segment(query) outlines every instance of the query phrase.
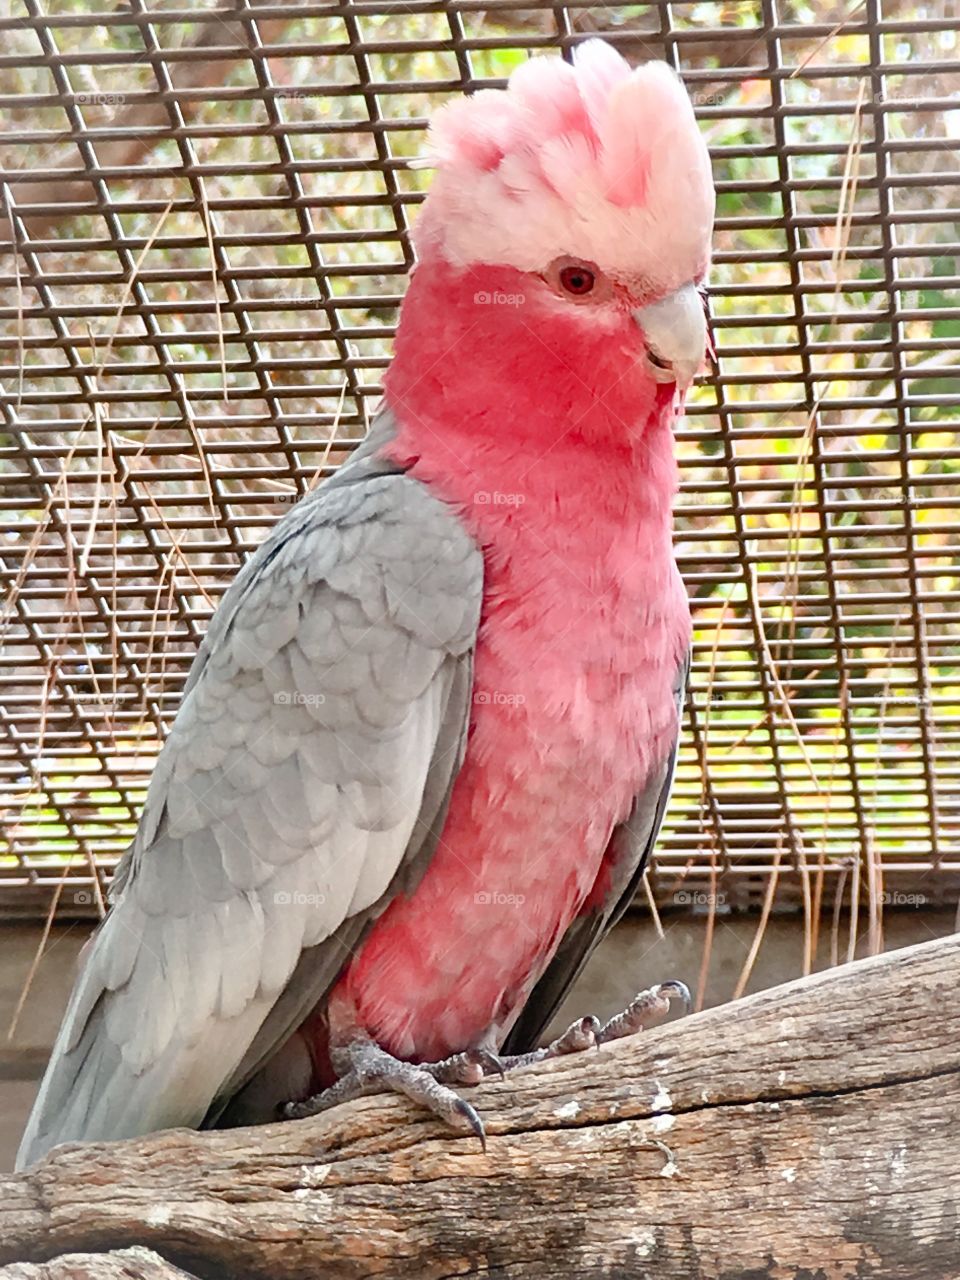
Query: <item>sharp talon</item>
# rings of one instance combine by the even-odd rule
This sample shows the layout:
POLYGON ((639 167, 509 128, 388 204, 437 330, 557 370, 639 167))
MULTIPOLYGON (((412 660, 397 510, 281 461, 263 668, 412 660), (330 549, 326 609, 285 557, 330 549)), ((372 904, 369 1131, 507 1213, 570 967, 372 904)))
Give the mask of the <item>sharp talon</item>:
POLYGON ((489 1058, 491 1065, 498 1065, 494 1055, 485 1050, 465 1051, 440 1063, 416 1064, 396 1059, 368 1039, 351 1043, 346 1047, 351 1065, 332 1085, 319 1094, 306 1100, 288 1102, 281 1110, 286 1119, 301 1119, 370 1093, 390 1091, 404 1095, 458 1132, 463 1132, 459 1117, 463 1117, 486 1151, 484 1126, 476 1110, 444 1082, 450 1069, 453 1073, 453 1081, 457 1079, 456 1071, 466 1065, 472 1068, 475 1083, 483 1077, 483 1065, 489 1058))
POLYGON ((692 998, 688 987, 682 982, 678 980, 669 980, 659 985, 659 992, 667 996, 668 999, 675 995, 685 1006, 685 1012, 690 1013, 692 1006, 692 998))
POLYGON ((278 1105, 277 1112, 279 1118, 285 1120, 299 1120, 313 1117, 328 1109, 331 1104, 326 1101, 324 1094, 317 1094, 302 1100, 294 1100, 278 1105))
POLYGON ((458 1099, 455 1105, 455 1109, 466 1118, 474 1133, 480 1140, 483 1151, 486 1153, 486 1137, 484 1125, 479 1115, 470 1103, 462 1099, 458 1099))
POLYGON ((558 1049, 563 1052, 576 1052, 594 1046, 601 1026, 599 1019, 592 1015, 587 1015, 572 1025, 557 1043, 558 1049))
POLYGON ((678 980, 668 980, 639 993, 623 1012, 610 1019, 601 1027, 597 1036, 598 1043, 607 1043, 640 1032, 670 1013, 672 1000, 680 1000, 689 1013, 692 1003, 690 992, 686 985, 678 980))
POLYGON ((478 1047, 468 1049, 435 1063, 421 1064, 421 1069, 429 1073, 441 1084, 473 1086, 481 1082, 484 1077, 496 1073, 504 1077, 504 1066, 497 1054, 485 1048, 478 1047))
POLYGON ((589 1038, 590 1044, 586 1047, 592 1047, 599 1050, 601 1043, 599 1036, 602 1026, 600 1019, 594 1015, 586 1015, 580 1021, 579 1025, 581 1033, 585 1039, 589 1038))
POLYGON ((478 1049, 475 1051, 476 1059, 486 1072, 491 1074, 495 1071, 500 1075, 501 1079, 505 1079, 505 1071, 504 1066, 499 1057, 491 1051, 484 1049, 478 1049))

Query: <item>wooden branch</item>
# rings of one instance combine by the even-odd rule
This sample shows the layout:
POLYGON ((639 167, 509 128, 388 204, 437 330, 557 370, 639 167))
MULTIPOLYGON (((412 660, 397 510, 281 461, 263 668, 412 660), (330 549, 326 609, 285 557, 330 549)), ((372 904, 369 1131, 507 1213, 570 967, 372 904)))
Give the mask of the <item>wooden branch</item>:
POLYGON ((61 1253, 147 1246, 200 1278, 290 1280, 494 1275, 505 1278, 656 1277, 660 1280, 956 1279, 959 1255, 957 1212, 960 1196, 955 1127, 960 1108, 960 939, 955 936, 857 963, 724 1006, 604 1048, 513 1073, 472 1093, 489 1127, 486 1155, 474 1138, 453 1136, 402 1100, 369 1097, 309 1121, 214 1133, 176 1131, 124 1143, 62 1147, 29 1172, 0 1183, 0 1262, 46 1259, 61 1253))
POLYGON ((197 1280, 186 1272, 172 1265, 150 1250, 136 1247, 128 1250, 107 1253, 63 1255, 47 1263, 17 1263, 0 1269, 0 1280, 197 1280))

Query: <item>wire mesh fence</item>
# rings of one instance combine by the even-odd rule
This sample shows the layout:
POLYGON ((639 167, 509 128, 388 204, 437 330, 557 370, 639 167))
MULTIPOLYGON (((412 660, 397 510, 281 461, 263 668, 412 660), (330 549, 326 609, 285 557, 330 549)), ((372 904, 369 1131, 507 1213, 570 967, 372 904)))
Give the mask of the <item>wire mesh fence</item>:
POLYGON ((242 3, 230 9, 133 0, 97 13, 86 0, 14 0, 0 19, 0 338, 5 649, 0 660, 4 825, 0 893, 7 909, 97 910, 109 871, 130 839, 151 767, 208 617, 242 559, 292 503, 347 456, 371 416, 412 254, 407 236, 430 175, 416 167, 429 111, 452 94, 500 84, 521 59, 602 33, 633 61, 663 56, 683 73, 711 149, 720 202, 709 300, 717 363, 698 383, 678 439, 682 473, 676 548, 695 609, 695 650, 678 781, 650 885, 661 904, 804 904, 810 914, 838 899, 956 901, 960 880, 960 581, 957 570, 960 445, 957 28, 956 4, 755 0, 635 5, 452 3, 242 3))

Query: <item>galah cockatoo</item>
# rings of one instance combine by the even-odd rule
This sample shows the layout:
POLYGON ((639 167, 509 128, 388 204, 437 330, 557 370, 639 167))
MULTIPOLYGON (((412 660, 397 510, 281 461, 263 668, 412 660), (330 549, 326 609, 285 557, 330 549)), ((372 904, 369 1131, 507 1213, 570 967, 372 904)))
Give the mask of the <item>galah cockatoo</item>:
POLYGON ((544 1028, 593 949, 632 899, 662 818, 673 770, 690 634, 687 598, 671 552, 671 508, 677 477, 671 429, 704 355, 707 331, 699 287, 708 266, 714 199, 707 151, 680 80, 662 62, 631 68, 601 40, 580 45, 573 65, 546 56, 517 67, 506 91, 484 91, 441 108, 430 130, 435 177, 416 227, 416 256, 379 416, 352 460, 283 517, 228 590, 204 639, 152 780, 137 834, 116 875, 112 909, 88 948, 19 1155, 24 1165, 61 1141, 115 1139, 172 1126, 231 1124, 304 1114, 381 1087, 401 1090, 458 1127, 483 1132, 477 1111, 454 1089, 500 1069, 631 1032, 681 992, 680 983, 652 987, 607 1026, 585 1017, 551 1045, 535 1050, 544 1028))

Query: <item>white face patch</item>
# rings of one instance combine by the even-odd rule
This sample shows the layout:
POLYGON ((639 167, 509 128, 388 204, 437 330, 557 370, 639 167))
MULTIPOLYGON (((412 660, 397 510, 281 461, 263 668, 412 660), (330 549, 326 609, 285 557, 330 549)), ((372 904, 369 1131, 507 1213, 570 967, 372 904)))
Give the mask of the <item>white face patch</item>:
POLYGON ((614 278, 647 280, 654 295, 666 294, 703 275, 708 263, 715 200, 708 153, 683 86, 666 63, 650 62, 634 70, 604 42, 592 39, 579 47, 574 68, 556 58, 534 58, 514 71, 506 91, 485 91, 442 107, 431 127, 431 146, 437 172, 416 229, 417 252, 425 259, 436 253, 455 266, 497 264, 540 274, 561 257, 590 261, 614 278))

